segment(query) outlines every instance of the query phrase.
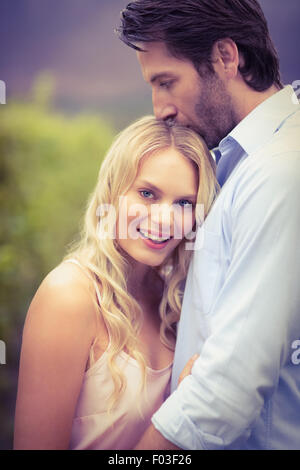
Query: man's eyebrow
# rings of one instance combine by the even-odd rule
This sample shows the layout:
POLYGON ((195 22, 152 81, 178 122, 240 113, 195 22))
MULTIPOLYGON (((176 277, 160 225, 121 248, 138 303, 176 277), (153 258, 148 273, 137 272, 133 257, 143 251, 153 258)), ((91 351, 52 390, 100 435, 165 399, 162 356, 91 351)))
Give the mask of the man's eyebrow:
POLYGON ((167 78, 171 78, 173 77, 170 73, 166 72, 162 72, 160 73, 154 74, 154 75, 150 77, 149 83, 153 84, 156 81, 160 79, 167 78))

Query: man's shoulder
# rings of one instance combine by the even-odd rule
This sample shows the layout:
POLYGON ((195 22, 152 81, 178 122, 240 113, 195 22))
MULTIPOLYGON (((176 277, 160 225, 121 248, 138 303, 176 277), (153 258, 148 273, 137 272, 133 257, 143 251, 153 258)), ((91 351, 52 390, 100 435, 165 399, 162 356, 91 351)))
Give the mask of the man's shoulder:
POLYGON ((246 159, 236 182, 236 186, 242 188, 246 191, 250 188, 257 191, 260 187, 269 188, 273 188, 276 192, 282 190, 287 184, 290 188, 293 186, 300 189, 300 145, 286 145, 279 140, 274 141, 261 149, 254 155, 246 159))
POLYGON ((245 200, 260 200, 272 202, 276 197, 285 200, 287 205, 292 200, 299 200, 300 196, 300 138, 295 136, 292 128, 287 128, 280 131, 266 144, 243 160, 232 179, 231 184, 228 185, 228 189, 225 200, 229 198, 230 206, 237 204, 245 200))
POLYGON ((273 134, 272 138, 267 141, 246 158, 241 166, 241 174, 243 181, 247 180, 258 179, 259 177, 274 178, 278 177, 282 178, 285 176, 291 177, 300 176, 300 110, 287 119, 279 129, 273 134))
POLYGON ((285 120, 285 121, 275 134, 268 144, 266 145, 266 149, 270 154, 274 156, 286 153, 295 152, 300 152, 300 109, 285 120))

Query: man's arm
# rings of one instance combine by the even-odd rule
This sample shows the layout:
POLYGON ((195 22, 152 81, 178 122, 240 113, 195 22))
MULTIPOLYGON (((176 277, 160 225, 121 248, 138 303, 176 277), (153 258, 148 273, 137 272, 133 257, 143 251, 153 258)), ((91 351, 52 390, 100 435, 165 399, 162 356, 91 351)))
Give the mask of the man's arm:
POLYGON ((162 450, 176 450, 180 449, 171 442, 164 438, 164 436, 151 424, 148 428, 135 448, 135 450, 145 450, 149 449, 162 450))

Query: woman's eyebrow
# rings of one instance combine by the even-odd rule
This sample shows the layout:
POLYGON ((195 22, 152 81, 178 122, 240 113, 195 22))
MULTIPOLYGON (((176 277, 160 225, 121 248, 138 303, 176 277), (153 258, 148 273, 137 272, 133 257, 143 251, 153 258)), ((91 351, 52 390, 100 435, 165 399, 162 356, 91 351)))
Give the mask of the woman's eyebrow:
POLYGON ((162 191, 156 186, 150 182, 145 180, 139 180, 137 183, 137 185, 142 186, 146 186, 156 191, 157 192, 162 193, 162 191))
MULTIPOLYGON (((148 181, 144 180, 140 180, 136 182, 138 186, 145 186, 159 193, 159 194, 163 194, 163 191, 161 190, 156 186, 152 183, 148 181)), ((178 199, 196 199, 198 195, 194 194, 190 194, 188 195, 183 195, 177 198, 178 199)))

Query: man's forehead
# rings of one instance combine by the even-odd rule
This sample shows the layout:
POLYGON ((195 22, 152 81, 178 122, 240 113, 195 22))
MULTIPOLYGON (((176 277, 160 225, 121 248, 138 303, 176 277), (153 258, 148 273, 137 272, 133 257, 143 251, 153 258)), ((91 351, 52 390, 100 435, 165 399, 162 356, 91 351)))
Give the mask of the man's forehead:
POLYGON ((146 43, 140 43, 136 45, 141 49, 137 51, 137 55, 140 62, 145 63, 151 63, 155 64, 155 63, 163 65, 164 61, 170 62, 176 60, 175 58, 167 48, 164 42, 148 42, 146 43))
POLYGON ((142 71, 145 81, 151 84, 154 84, 159 81, 162 80, 175 76, 174 70, 170 70, 166 67, 161 67, 159 70, 154 67, 151 70, 150 66, 149 68, 142 69, 142 71))
POLYGON ((137 52, 137 57, 141 67, 144 78, 147 82, 152 83, 161 76, 165 76, 170 74, 174 74, 176 65, 179 60, 172 55, 166 48, 165 43, 148 43, 146 44, 142 44, 141 46, 143 50, 137 52))
POLYGON ((167 46, 163 41, 156 41, 150 42, 152 41, 148 42, 139 42, 135 44, 140 50, 142 52, 146 52, 152 54, 162 54, 167 56, 172 57, 172 55, 167 46))

